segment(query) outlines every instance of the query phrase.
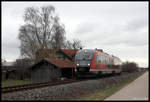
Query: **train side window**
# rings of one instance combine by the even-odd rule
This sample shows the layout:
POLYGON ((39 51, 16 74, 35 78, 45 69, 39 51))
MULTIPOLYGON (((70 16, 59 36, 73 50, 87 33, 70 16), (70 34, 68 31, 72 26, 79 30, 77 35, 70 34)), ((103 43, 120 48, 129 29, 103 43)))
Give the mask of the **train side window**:
POLYGON ((107 64, 107 57, 105 55, 105 64, 107 64))
POLYGON ((98 59, 99 57, 99 61, 97 62, 101 62, 101 56, 100 53, 98 59))
POLYGON ((108 64, 108 57, 106 55, 106 64, 108 64))
POLYGON ((104 58, 103 55, 101 56, 102 62, 104 62, 104 58))
POLYGON ((98 54, 96 57, 96 61, 98 64, 98 54))
POLYGON ((107 57, 107 64, 109 64, 109 57, 107 57))
POLYGON ((98 64, 98 54, 96 57, 96 61, 98 64))
POLYGON ((103 61, 105 64, 105 56, 103 56, 103 61))
POLYGON ((105 56, 105 64, 107 64, 107 56, 105 56))
POLYGON ((106 65, 106 57, 104 55, 104 62, 106 65))
POLYGON ((107 64, 109 64, 109 57, 107 57, 107 64))
POLYGON ((112 65, 112 59, 110 59, 110 65, 112 65))
POLYGON ((97 62, 99 62, 99 54, 97 55, 98 59, 97 62))
POLYGON ((100 59, 102 63, 102 55, 100 55, 100 59))
POLYGON ((112 63, 113 66, 114 62, 114 60, 113 58, 111 63, 112 63))

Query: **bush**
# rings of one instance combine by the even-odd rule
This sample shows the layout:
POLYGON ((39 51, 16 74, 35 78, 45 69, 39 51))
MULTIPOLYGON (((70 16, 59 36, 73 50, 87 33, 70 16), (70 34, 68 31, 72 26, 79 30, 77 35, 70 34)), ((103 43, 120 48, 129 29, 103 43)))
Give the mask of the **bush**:
POLYGON ((129 73, 133 72, 138 71, 138 65, 134 62, 127 62, 129 61, 125 62, 122 64, 122 71, 125 72, 129 72, 129 73))

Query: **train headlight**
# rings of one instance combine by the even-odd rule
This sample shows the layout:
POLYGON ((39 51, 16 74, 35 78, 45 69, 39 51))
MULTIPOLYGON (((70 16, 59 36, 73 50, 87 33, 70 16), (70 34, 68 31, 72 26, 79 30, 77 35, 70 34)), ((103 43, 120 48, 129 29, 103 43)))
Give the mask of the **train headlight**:
POLYGON ((79 64, 75 64, 78 66, 79 66, 79 64))
POLYGON ((87 65, 90 66, 90 64, 87 65))

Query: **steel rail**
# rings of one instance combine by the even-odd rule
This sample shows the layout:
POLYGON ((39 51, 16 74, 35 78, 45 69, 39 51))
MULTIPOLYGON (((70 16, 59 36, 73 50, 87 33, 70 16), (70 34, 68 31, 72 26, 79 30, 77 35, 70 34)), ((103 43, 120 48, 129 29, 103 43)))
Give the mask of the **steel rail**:
POLYGON ((48 86, 53 86, 67 84, 75 82, 78 82, 82 80, 64 80, 66 81, 52 82, 40 83, 32 84, 20 85, 16 86, 6 87, 2 88, 2 93, 5 93, 18 91, 29 90, 37 88, 40 88, 48 86))

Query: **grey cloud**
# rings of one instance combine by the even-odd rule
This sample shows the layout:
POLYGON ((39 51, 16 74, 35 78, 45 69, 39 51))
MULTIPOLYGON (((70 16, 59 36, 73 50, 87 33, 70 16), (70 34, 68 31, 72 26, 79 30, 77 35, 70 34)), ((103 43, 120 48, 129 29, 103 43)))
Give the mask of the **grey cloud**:
POLYGON ((6 51, 12 53, 16 54, 17 51, 19 47, 20 43, 17 41, 12 41, 14 42, 10 41, 8 42, 6 42, 2 43, 2 52, 6 53, 6 51))
MULTIPOLYGON (((117 35, 114 37, 106 39, 104 43, 103 41, 103 44, 108 45, 117 45, 122 44, 130 46, 144 46, 148 44, 148 36, 147 38, 145 34, 148 34, 146 33, 135 34, 132 32, 129 33, 125 33, 125 34, 121 36, 117 36, 117 35)), ((137 33, 136 31, 135 33, 137 33)))
POLYGON ((108 35, 112 35, 114 36, 108 36, 106 37, 104 42, 102 42, 103 44, 108 45, 116 45, 123 44, 131 46, 144 46, 148 44, 148 19, 144 19, 143 17, 141 18, 142 17, 138 17, 135 19, 130 20, 132 21, 127 22, 127 24, 123 26, 117 28, 116 25, 112 30, 112 32, 107 32, 110 34, 108 35))
POLYGON ((86 33, 93 32, 97 27, 95 22, 83 22, 85 23, 80 23, 77 27, 75 31, 75 33, 80 34, 85 34, 86 33))
POLYGON ((126 30, 132 30, 133 31, 134 30, 138 30, 145 27, 148 27, 148 18, 146 17, 142 18, 139 18, 132 21, 128 23, 127 28, 126 26, 126 30))
POLYGON ((19 57, 20 53, 19 48, 19 42, 15 41, 17 42, 13 41, 15 42, 8 41, 10 42, 6 42, 2 43, 2 57, 6 59, 7 59, 11 60, 9 59, 13 60, 19 57))

